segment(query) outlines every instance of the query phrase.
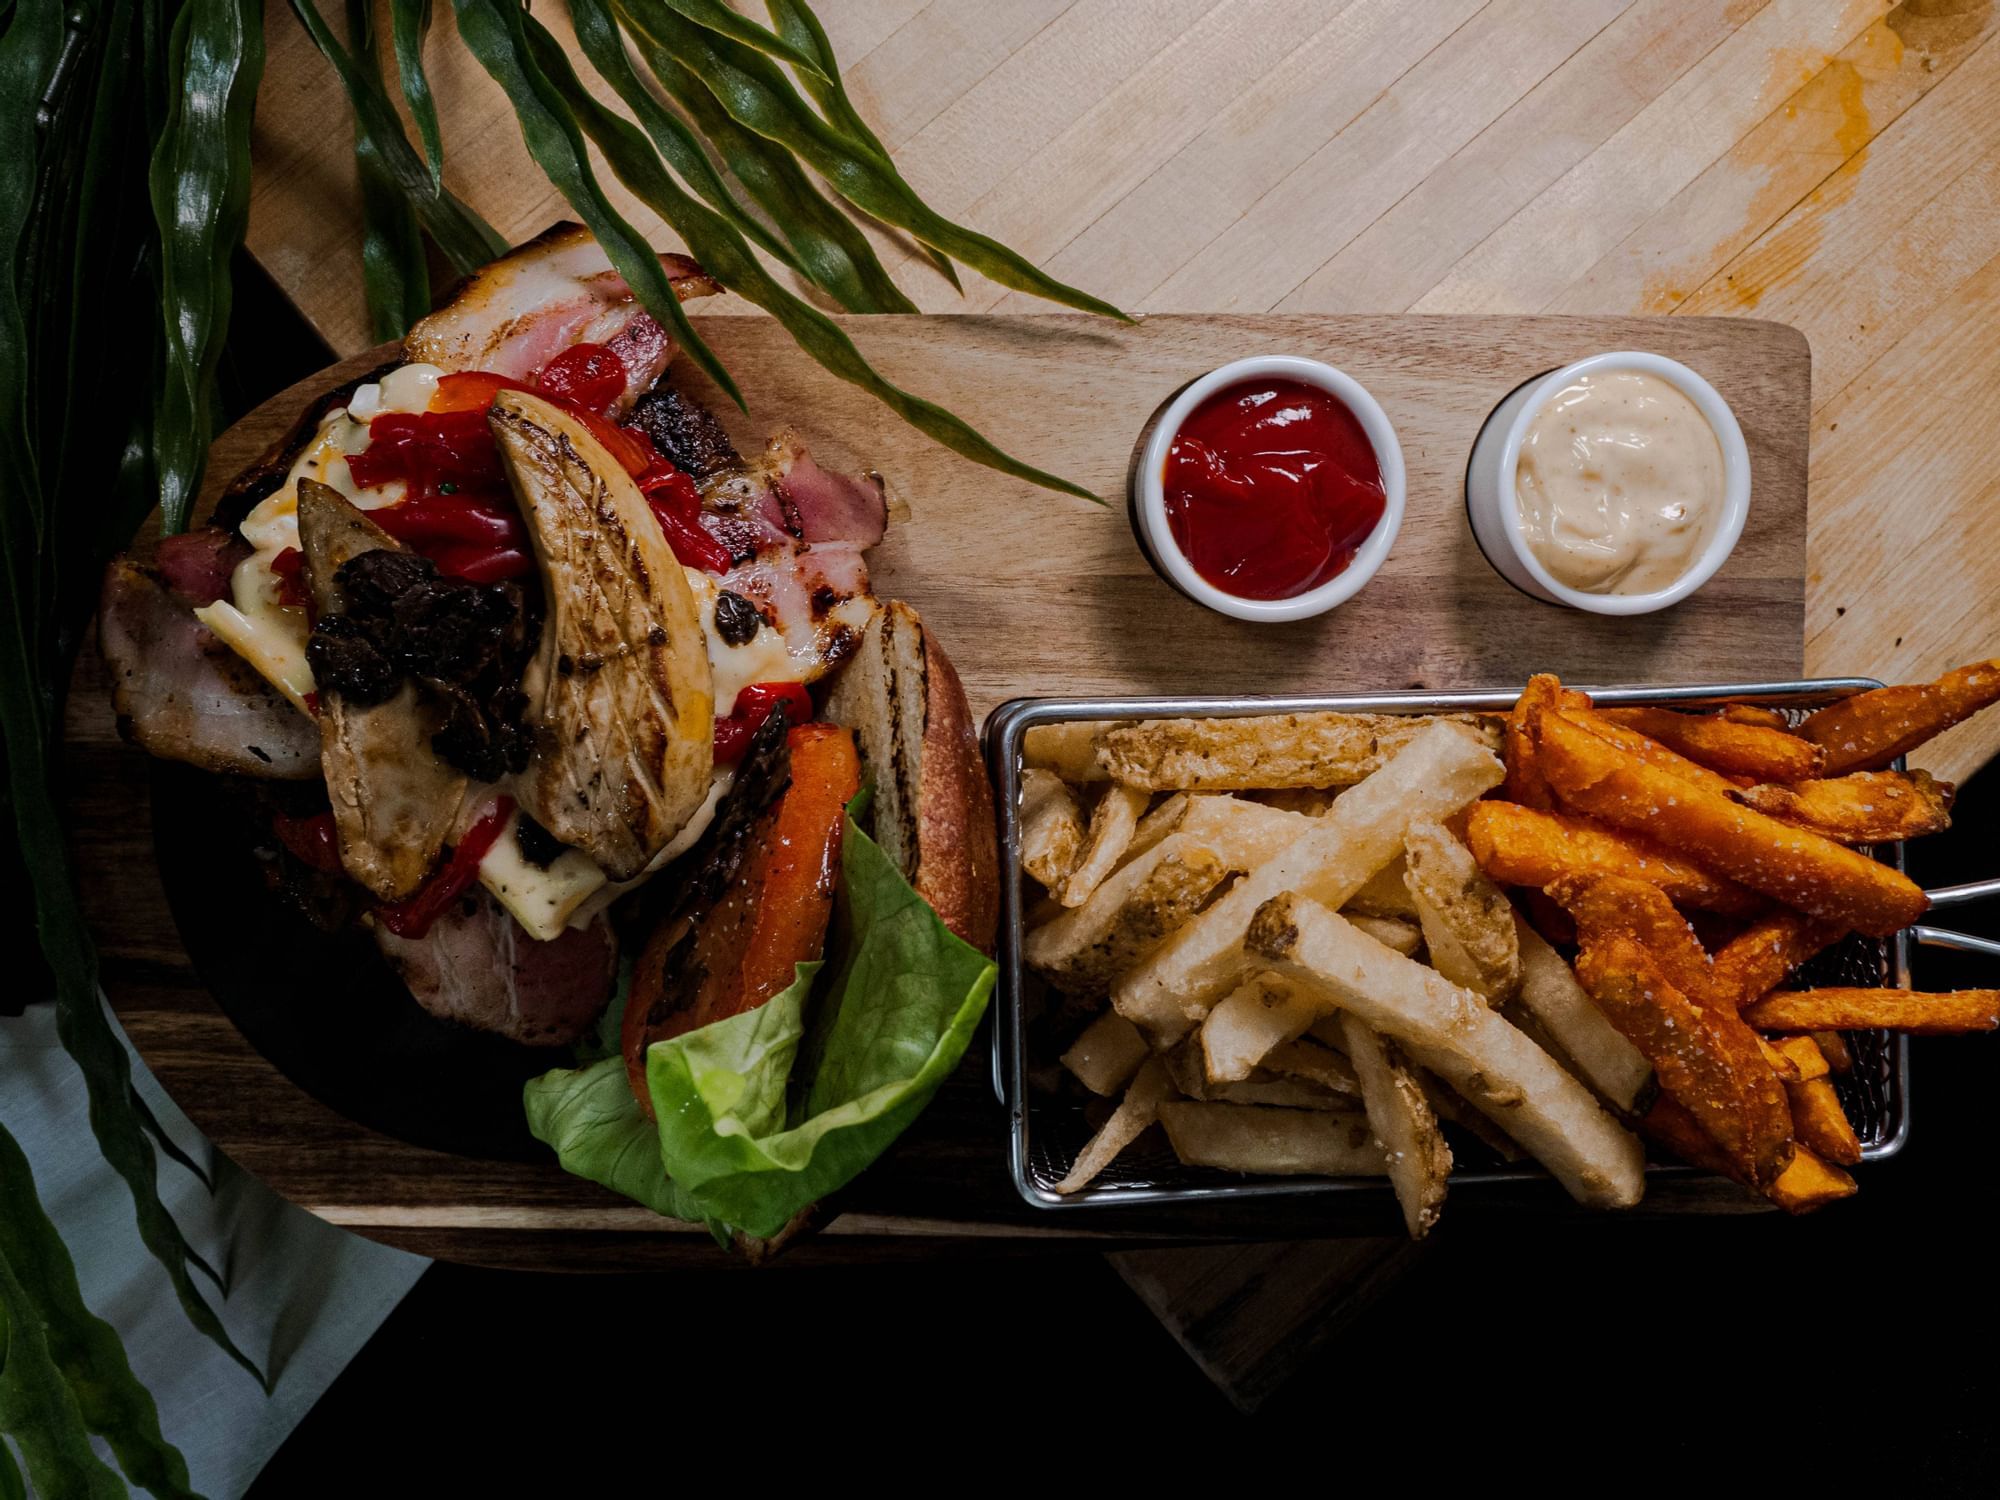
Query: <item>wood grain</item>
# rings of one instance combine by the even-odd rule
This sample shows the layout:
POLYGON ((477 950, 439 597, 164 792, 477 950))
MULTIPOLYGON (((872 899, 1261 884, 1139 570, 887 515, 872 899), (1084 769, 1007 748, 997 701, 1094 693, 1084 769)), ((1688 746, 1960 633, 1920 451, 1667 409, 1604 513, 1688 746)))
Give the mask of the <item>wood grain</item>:
MULTIPOLYGON (((844 0, 821 7, 851 91, 911 180, 948 210, 1123 306, 1154 311, 1752 313, 1799 326, 1819 359, 1811 471, 1806 667, 1814 674, 1907 678, 1992 653, 2000 641, 2000 590, 1985 551, 1962 544, 1991 514, 2000 428, 1963 415, 1990 408, 2000 285, 1986 270, 2000 253, 1999 17, 1991 0, 1425 0, 844 0), (1943 376, 1950 402, 1911 388, 1943 376)), ((339 85, 280 0, 270 0, 270 65, 256 125, 250 248, 339 352, 367 346, 353 169, 339 85)), ((524 238, 568 211, 528 161, 504 98, 443 24, 426 51, 443 116, 453 185, 511 238, 524 238)), ((961 300, 893 235, 869 231, 924 310, 1028 312, 1037 304, 968 273, 961 300)), ((1918 757, 1940 775, 1963 776, 2000 747, 2000 721, 1957 728, 1918 757)), ((606 175, 612 198, 664 246, 672 239, 606 175)), ((1444 666, 1477 660, 1456 641, 1432 645, 1444 666)), ((1626 676, 1659 666, 1635 656, 1626 676)))

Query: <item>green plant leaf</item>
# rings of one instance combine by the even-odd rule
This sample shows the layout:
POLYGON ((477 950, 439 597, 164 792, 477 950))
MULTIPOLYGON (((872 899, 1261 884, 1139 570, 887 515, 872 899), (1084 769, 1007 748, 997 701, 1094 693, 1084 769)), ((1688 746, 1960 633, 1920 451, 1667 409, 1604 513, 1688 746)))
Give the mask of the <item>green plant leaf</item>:
POLYGON ((443 192, 443 157, 441 132, 436 108, 423 62, 422 49, 432 22, 432 0, 390 0, 393 42, 402 90, 422 140, 433 193, 443 192))
POLYGON ((701 198, 743 236, 801 275, 810 275, 782 239, 743 206, 715 168, 695 134, 642 84, 625 50, 624 40, 603 0, 570 0, 569 11, 573 29, 585 56, 651 138, 661 157, 701 198))
POLYGON ((164 1500, 194 1500, 183 1455, 162 1437, 154 1400, 132 1371, 116 1331, 84 1305, 71 1256, 39 1201, 30 1164, 14 1138, 0 1125, 0 1258, 9 1264, 42 1327, 49 1358, 74 1397, 84 1426, 107 1440, 127 1479, 164 1500))
POLYGON ((455 272, 468 275, 508 251, 507 242, 482 218, 439 183, 433 183, 425 161, 411 148, 399 118, 381 86, 372 86, 324 22, 312 0, 291 0, 292 7, 318 48, 335 69, 354 109, 358 128, 369 136, 387 174, 415 207, 421 223, 455 272))
POLYGON ((244 238, 250 187, 249 137, 251 117, 264 60, 261 5, 254 0, 187 0, 173 26, 168 68, 181 85, 170 97, 169 114, 151 166, 151 199, 161 243, 161 295, 166 318, 166 368, 153 428, 164 531, 183 531, 201 479, 214 426, 214 375, 230 313, 232 257, 244 238))
POLYGON ((816 57, 742 16, 721 0, 662 0, 690 23, 752 49, 792 63, 809 76, 817 75, 820 65, 816 57))
MULTIPOLYGON (((4 1439, 4 1434, 0 1434, 0 1500, 27 1500, 25 1486, 11 1449, 4 1439)), ((0 1328, 0 1341, 4 1341, 4 1328, 0 1328)), ((0 1358, 4 1358, 4 1348, 0 1348, 0 1358)), ((4 1324, 4 1316, 0 1316, 0 1324, 4 1324)))
MULTIPOLYGON (((136 1087, 128 1087, 128 1102, 135 1116, 162 1154, 197 1178, 209 1192, 214 1193, 215 1183, 211 1174, 191 1157, 165 1129, 136 1087)), ((227 1287, 218 1288, 226 1293, 227 1287)))
POLYGON ((698 78, 663 48, 641 34, 635 38, 655 77, 720 153, 732 172, 787 237, 808 278, 828 292, 845 310, 862 313, 913 312, 917 308, 893 281, 858 226, 820 192, 788 152, 736 123, 698 78))
POLYGON ((905 231, 997 283, 1088 312, 1131 321, 1111 304, 1054 280, 999 242, 943 218, 921 201, 872 148, 857 143, 814 113, 769 58, 724 36, 692 26, 660 0, 614 0, 617 12, 635 34, 659 43, 696 75, 735 120, 789 150, 861 211, 905 231))
POLYGON ((526 12, 512 0, 453 0, 460 36, 512 102, 528 151, 582 219, 649 315, 671 330, 684 349, 741 408, 743 399, 730 376, 693 328, 666 277, 658 255, 610 203, 596 181, 583 137, 556 89, 534 58, 525 28, 526 12))
POLYGON ((36 1311, 5 1255, 0 1255, 0 1429, 18 1443, 29 1476, 43 1500, 123 1500, 129 1493, 116 1474, 95 1455, 76 1400, 53 1361, 36 1311))
MULTIPOLYGON (((820 75, 802 74, 803 83, 830 123, 859 145, 873 151, 901 183, 889 150, 850 101, 831 42, 814 12, 803 0, 765 0, 776 33, 796 47, 814 57, 820 65, 820 75)), ((963 290, 950 259, 932 247, 919 243, 916 248, 957 291, 963 290)))
POLYGON ((809 355, 837 376, 863 388, 935 441, 977 462, 1038 485, 1092 499, 1098 498, 1080 487, 1014 459, 944 408, 902 390, 876 374, 838 324, 779 284, 727 223, 677 186, 637 129, 594 99, 566 63, 552 36, 530 19, 536 48, 547 59, 549 81, 627 187, 673 227, 705 270, 726 287, 771 312, 809 355))
MULTIPOLYGON (((376 341, 401 338, 430 308, 429 279, 416 209, 400 188, 370 133, 362 128, 357 117, 354 146, 362 204, 364 289, 376 341)), ((384 89, 378 42, 373 30, 373 0, 347 0, 349 42, 357 68, 373 89, 384 89)), ((433 182, 440 181, 441 160, 432 158, 433 182)))

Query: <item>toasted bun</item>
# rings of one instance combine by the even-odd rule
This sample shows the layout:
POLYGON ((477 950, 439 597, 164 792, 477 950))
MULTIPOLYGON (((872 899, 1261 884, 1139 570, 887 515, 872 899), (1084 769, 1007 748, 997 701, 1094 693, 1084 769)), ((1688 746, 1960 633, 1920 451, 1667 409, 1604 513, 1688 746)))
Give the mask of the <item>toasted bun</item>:
POLYGON ((892 600, 879 611, 826 701, 827 716, 855 731, 865 768, 874 782, 871 834, 952 931, 983 951, 992 952, 998 912, 998 858, 991 788, 963 687, 953 667, 914 609, 892 600))

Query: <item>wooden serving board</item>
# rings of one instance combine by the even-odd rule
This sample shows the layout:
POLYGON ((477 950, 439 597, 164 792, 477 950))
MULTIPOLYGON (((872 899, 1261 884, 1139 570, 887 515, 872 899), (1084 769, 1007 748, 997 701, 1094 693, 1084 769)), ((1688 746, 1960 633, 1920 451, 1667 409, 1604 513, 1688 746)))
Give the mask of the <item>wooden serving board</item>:
MULTIPOLYGON (((1007 697, 1057 693, 1224 693, 1504 686, 1547 668, 1579 683, 1777 680, 1801 675, 1810 357, 1802 336, 1782 325, 1731 319, 1155 315, 1132 327, 1073 317, 895 317, 847 320, 864 352, 889 379, 948 405, 1016 455, 1087 485, 1112 503, 1101 507, 1011 481, 941 450, 803 357, 768 319, 712 318, 698 321, 753 403, 747 418, 704 392, 745 446, 789 422, 827 463, 882 471, 895 503, 890 536, 870 557, 879 593, 913 601, 954 657, 979 715, 1007 697), (1628 346, 1658 350, 1700 370, 1735 408, 1752 450, 1753 501, 1745 536, 1724 572, 1693 600, 1660 615, 1618 622, 1573 614, 1521 596, 1487 567, 1465 524, 1461 479, 1470 445, 1489 410, 1522 380, 1587 353, 1628 346), (1408 519, 1385 569, 1355 601, 1319 621, 1269 628, 1226 620, 1186 601, 1155 576, 1132 543, 1123 500, 1128 466, 1146 422, 1179 386, 1227 360, 1265 351, 1310 355, 1343 367, 1375 393, 1399 431, 1409 474, 1408 519)), ((347 1120, 297 1087, 258 1053, 203 990, 170 916, 153 854, 145 758, 117 741, 98 662, 85 657, 69 711, 78 858, 111 998, 136 1045, 183 1109, 234 1159, 296 1203, 366 1235, 448 1259, 550 1268, 619 1269, 712 1258, 710 1244, 546 1163, 473 1159, 416 1147, 347 1120)), ((1359 1194, 1350 1203, 1051 1215, 1022 1204, 1006 1179, 1004 1117, 991 1094, 983 1038, 922 1121, 845 1195, 829 1231, 792 1252, 797 1261, 978 1249, 1394 1232, 1393 1201, 1359 1194)), ((311 395, 384 361, 380 350, 355 357, 271 401, 220 437, 212 453, 210 495, 283 432, 311 395)), ((1553 1183, 1464 1194, 1454 1214, 1570 1213, 1553 1183)), ((1742 1200, 1728 1187, 1671 1178, 1653 1185, 1646 1211, 1729 1210, 1742 1200)))

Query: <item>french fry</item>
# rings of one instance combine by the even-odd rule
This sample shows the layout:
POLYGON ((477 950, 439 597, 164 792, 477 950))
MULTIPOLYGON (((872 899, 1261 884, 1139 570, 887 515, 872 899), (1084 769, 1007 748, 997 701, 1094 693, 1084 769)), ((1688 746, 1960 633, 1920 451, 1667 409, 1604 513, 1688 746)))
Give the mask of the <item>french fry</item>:
POLYGON ((1769 1043, 1772 1048, 1785 1057, 1790 1068, 1788 1079, 1804 1082, 1826 1077, 1831 1069, 1824 1052, 1810 1035, 1778 1037, 1769 1043))
POLYGON ((1360 1083, 1369 1126, 1384 1149, 1388 1173, 1411 1239, 1421 1239, 1435 1223, 1446 1194, 1453 1160, 1428 1099, 1397 1048, 1349 1013, 1340 1017, 1348 1056, 1360 1083))
POLYGON ((1251 869, 1277 855, 1314 825, 1315 819, 1303 813, 1288 811, 1227 794, 1191 793, 1188 811, 1182 825, 1184 831, 1205 841, 1219 853, 1233 872, 1251 869))
POLYGON ((1840 1103, 1836 1089, 1828 1078, 1823 1076, 1786 1084, 1798 1142, 1826 1161, 1844 1166, 1858 1165, 1862 1158, 1861 1144, 1840 1103))
POLYGON ((1743 1009, 1743 1020, 1761 1030, 1776 1032, 1805 1032, 1883 1029, 1917 1035, 1940 1035, 2000 1029, 2000 990, 1974 989, 1940 993, 1919 993, 1897 989, 1824 988, 1794 991, 1775 991, 1743 1009))
POLYGON ((1087 721, 1034 726, 1025 731, 1022 742, 1023 766, 1046 769, 1069 782, 1088 782, 1108 779, 1096 759, 1098 735, 1118 727, 1118 723, 1087 721))
POLYGON ((1783 1084, 1788 1085, 1800 1081, 1801 1076, 1798 1065, 1793 1058, 1781 1050, 1769 1040, 1759 1036, 1756 1040, 1759 1052, 1783 1084))
POLYGON ((1424 943, 1424 934, 1421 928, 1413 922, 1391 917, 1374 917, 1351 911, 1351 902, 1349 908, 1343 908, 1343 915, 1360 930, 1384 945, 1406 956, 1413 956, 1424 943))
POLYGON ((1922 771, 1854 772, 1834 779, 1799 781, 1790 785, 1762 784, 1732 792, 1734 799, 1765 814, 1843 844, 1868 844, 1908 839, 1942 831, 1949 826, 1955 787, 1922 771))
POLYGON ((1503 755, 1506 771, 1502 792, 1509 802, 1537 810, 1550 810, 1555 798, 1535 765, 1533 738, 1529 728, 1533 712, 1560 707, 1562 699, 1561 685, 1555 676, 1545 673, 1532 676, 1506 720, 1503 736, 1503 755))
POLYGON ((1454 983, 1477 992, 1497 1007, 1511 1001, 1520 984, 1520 959, 1513 910, 1505 895, 1486 875, 1469 849, 1438 820, 1426 819, 1413 823, 1405 834, 1406 884, 1417 910, 1430 965, 1454 983))
POLYGON ((1059 1060, 1092 1092, 1107 1097, 1115 1093, 1127 1083, 1148 1055, 1147 1045, 1135 1026, 1113 1012, 1106 1011, 1087 1027, 1059 1060))
POLYGON ((1325 812, 1337 794, 1337 789, 1313 788, 1279 788, 1244 794, 1264 805, 1279 810, 1315 817, 1325 812))
POLYGON ((1271 1072, 1313 1083, 1335 1092, 1360 1097, 1360 1083, 1352 1065, 1342 1053, 1312 1041, 1301 1038, 1275 1046, 1264 1056, 1262 1065, 1271 1072))
POLYGON ((1342 908, 1344 915, 1416 920, 1419 913, 1405 881, 1406 864, 1400 853, 1394 860, 1370 877, 1348 900, 1342 908))
MULTIPOLYGON (((1725 795, 1737 785, 1723 775, 1682 755, 1639 731, 1606 718, 1601 710, 1566 707, 1558 715, 1573 725, 1620 749, 1658 771, 1720 795, 1725 795)), ((1559 716, 1555 713, 1531 710, 1528 718, 1531 728, 1546 718, 1559 716)))
POLYGON ((1853 1072, 1854 1062, 1852 1052, 1844 1036, 1840 1032, 1829 1030, 1816 1030, 1808 1034, 1824 1058, 1830 1071, 1836 1074, 1845 1075, 1853 1072))
POLYGON ((1502 884, 1542 889, 1565 877, 1626 876, 1655 884, 1677 903, 1709 910, 1745 912, 1761 904, 1754 892, 1662 847, 1644 836, 1617 831, 1570 812, 1541 812, 1490 799, 1473 805, 1467 819, 1467 843, 1487 876, 1502 884))
POLYGON ((1516 1162, 1525 1159, 1525 1154, 1503 1131, 1441 1079, 1427 1070, 1418 1069, 1417 1080, 1438 1119, 1464 1130, 1505 1161, 1516 1162))
POLYGON ((1682 755, 1723 774, 1749 776, 1761 782, 1800 782, 1818 775, 1826 760, 1825 749, 1784 729, 1744 723, 1718 714, 1692 714, 1656 707, 1598 709, 1605 720, 1640 733, 1682 755))
POLYGON ((1627 933, 1614 931, 1588 938, 1578 957, 1577 976, 1603 1012, 1652 1064, 1662 1090, 1680 1102, 1727 1157, 1737 1175, 1758 1187, 1768 1186, 1784 1168, 1793 1144, 1791 1122, 1781 1082, 1758 1050, 1756 1039, 1734 1015, 1699 1005, 1667 981, 1650 952, 1627 933))
POLYGON ((1927 684, 1889 687, 1860 693, 1815 712, 1799 727, 1799 735, 1827 750, 1827 761, 1821 775, 1832 778, 1850 771, 1879 769, 2000 698, 2000 658, 1962 666, 1927 684))
POLYGON ((1639 832, 1785 904, 1873 935, 1888 935, 1915 921, 1929 905, 1922 891, 1899 872, 1813 834, 1790 827, 1718 794, 1689 784, 1577 727, 1562 715, 1545 713, 1537 719, 1537 762, 1560 797, 1578 810, 1629 831, 1639 832))
POLYGON ((1690 926, 1662 891, 1648 882, 1617 877, 1559 881, 1547 892, 1568 910, 1577 924, 1580 944, 1588 944, 1611 932, 1624 932, 1638 941, 1651 955, 1670 984, 1701 1005, 1725 1003, 1732 1015, 1737 1006, 1733 997, 1724 1002, 1710 956, 1690 926))
POLYGON ((1600 1206, 1629 1207, 1643 1194, 1643 1155, 1637 1139, 1611 1119, 1588 1090, 1475 995, 1359 933, 1351 924, 1312 900, 1287 893, 1260 908, 1247 934, 1247 948, 1281 974, 1321 990, 1342 1010, 1398 1041, 1415 1062, 1442 1077, 1549 1169, 1579 1201, 1600 1206))
POLYGON ((1113 874, 1084 904, 1025 934, 1022 957, 1061 991, 1080 995, 1102 994, 1114 978, 1185 923, 1227 875, 1226 865, 1211 849, 1182 835, 1172 836, 1113 874))
POLYGON ((1592 1002, 1568 963, 1519 916, 1515 917, 1521 965, 1521 982, 1516 1005, 1538 1023, 1574 1071, 1613 1107, 1629 1114, 1652 1084, 1653 1067, 1592 1002))
POLYGON ((1851 1196, 1858 1190, 1854 1179, 1844 1171, 1819 1157, 1808 1148, 1800 1147, 1785 1171, 1772 1186, 1769 1195, 1773 1202, 1794 1215, 1812 1211, 1828 1203, 1851 1196))
POLYGON ((1776 988, 1792 970, 1840 938, 1842 928, 1792 911, 1773 911, 1755 921, 1717 951, 1712 962, 1717 995, 1739 1008, 1776 988))
POLYGON ((1062 888, 1073 870, 1085 838, 1081 809, 1070 787, 1053 771, 1029 767, 1021 775, 1021 802, 1019 816, 1022 867, 1052 893, 1062 888))
POLYGON ((1239 1082, 1209 1085, 1204 1098, 1219 1102, 1277 1107, 1352 1112, 1357 1102, 1354 1096, 1326 1089, 1299 1079, 1259 1077, 1239 1082))
POLYGON ((1200 1040, 1207 1080, 1220 1083, 1247 1079, 1273 1050, 1299 1037, 1327 1007, 1300 987, 1271 974, 1258 974, 1239 986, 1208 1012, 1201 1025, 1200 1040))
POLYGON ((1232 888, 1126 973, 1113 988, 1112 1005, 1163 1044, 1185 1033, 1244 973, 1243 935, 1258 907, 1280 892, 1295 891, 1338 907, 1399 852, 1409 825, 1420 818, 1447 816, 1499 782, 1503 768, 1482 740, 1458 724, 1440 721, 1427 725, 1380 770, 1346 792, 1296 840, 1275 857, 1244 875, 1232 888))
POLYGON ((1069 1195, 1086 1187, 1114 1161, 1118 1154, 1157 1120, 1161 1107, 1174 1093, 1164 1062, 1156 1057, 1147 1059, 1138 1070, 1119 1105, 1083 1149, 1069 1173, 1052 1188, 1058 1195, 1069 1195))
POLYGON ((1145 852, 1171 834, 1179 830, 1191 806, 1190 794, 1176 793, 1164 799, 1141 818, 1133 833, 1132 839, 1125 852, 1124 858, 1130 860, 1145 852))
POLYGON ((1114 784, 1107 786, 1091 809, 1086 839, 1075 866, 1058 896, 1066 907, 1081 907, 1122 858, 1133 840, 1138 821, 1150 800, 1149 792, 1114 784))
POLYGON ((1498 730, 1482 716, 1457 715, 1442 720, 1401 715, 1329 712, 1208 719, 1149 720, 1104 733, 1098 738, 1098 762, 1105 774, 1122 783, 1157 790, 1255 790, 1344 787, 1362 782, 1437 722, 1456 722, 1491 748, 1498 748, 1498 730))
POLYGON ((1790 732, 1791 725, 1784 713, 1776 709, 1763 706, 1746 704, 1728 704, 1719 710, 1719 716, 1730 722, 1774 729, 1790 732))
POLYGON ((1184 1164, 1266 1175, 1381 1176, 1387 1169, 1383 1153, 1360 1110, 1318 1111, 1267 1108, 1218 1102, 1177 1101, 1163 1105, 1158 1113, 1176 1155, 1184 1164))

